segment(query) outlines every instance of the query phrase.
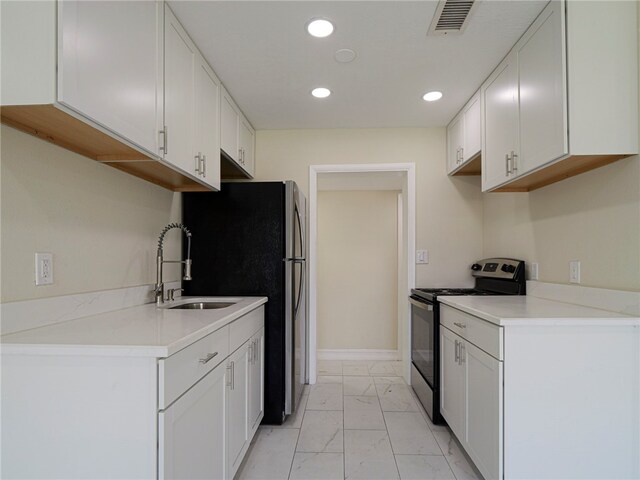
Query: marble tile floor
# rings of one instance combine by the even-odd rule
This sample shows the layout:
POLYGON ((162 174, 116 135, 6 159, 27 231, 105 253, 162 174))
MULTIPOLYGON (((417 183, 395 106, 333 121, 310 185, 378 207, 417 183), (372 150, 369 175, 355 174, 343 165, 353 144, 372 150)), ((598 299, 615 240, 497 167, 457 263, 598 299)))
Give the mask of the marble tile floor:
POLYGON ((281 426, 261 426, 258 431, 236 476, 236 480, 335 480, 354 479, 373 480, 377 479, 416 480, 474 480, 482 478, 470 463, 447 427, 433 425, 412 391, 402 379, 400 362, 380 361, 318 361, 318 382, 305 390, 298 411, 281 426))

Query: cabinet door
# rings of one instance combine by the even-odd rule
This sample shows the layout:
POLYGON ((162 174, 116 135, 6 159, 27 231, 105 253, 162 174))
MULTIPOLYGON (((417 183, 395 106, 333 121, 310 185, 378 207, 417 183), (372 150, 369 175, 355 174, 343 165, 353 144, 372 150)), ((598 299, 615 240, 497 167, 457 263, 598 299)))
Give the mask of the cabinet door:
POLYGON ((263 362, 264 340, 264 330, 262 329, 251 339, 250 357, 249 361, 250 365, 249 370, 249 389, 248 426, 250 432, 254 432, 258 427, 263 415, 263 398, 264 383, 263 362))
POLYGON ((194 100, 197 51, 195 46, 188 36, 167 5, 165 9, 165 103, 166 147, 165 160, 187 172, 193 174, 194 170, 194 144, 195 104, 194 100))
POLYGON ((226 431, 225 416, 226 386, 227 380, 226 367, 223 363, 209 373, 167 409, 159 413, 159 479, 225 479, 225 435, 226 431))
POLYGON ((482 187, 483 191, 497 186, 509 179, 508 167, 506 157, 512 153, 518 154, 518 94, 517 65, 515 56, 510 54, 488 79, 482 91, 485 109, 484 114, 484 146, 482 162, 482 172, 483 178, 482 187))
POLYGON ((228 360, 228 364, 230 379, 227 391, 227 420, 228 424, 227 435, 227 472, 231 479, 242 461, 242 455, 248 442, 248 409, 249 347, 250 341, 241 346, 228 360))
POLYGON ((161 2, 137 1, 120 2, 106 1, 66 1, 58 3, 59 48, 58 67, 58 101, 151 153, 158 155, 158 127, 162 119, 162 61, 163 11, 161 2))
POLYGON ((196 100, 195 104, 196 122, 196 136, 194 161, 196 170, 195 174, 199 176, 208 184, 217 190, 220 189, 220 109, 219 101, 220 95, 220 82, 203 58, 199 54, 195 80, 195 88, 196 100))
POLYGON ((242 167, 253 177, 254 172, 254 150, 255 134, 253 129, 246 119, 242 116, 240 116, 239 124, 240 146, 241 153, 240 162, 242 167))
POLYGON ((465 420, 465 374, 463 366, 459 364, 458 360, 459 345, 461 338, 444 327, 441 327, 440 336, 440 352, 441 358, 440 366, 441 370, 440 374, 441 384, 441 403, 440 407, 441 413, 446 420, 452 430, 461 442, 464 442, 465 434, 464 428, 465 420))
POLYGON ((221 102, 221 131, 220 135, 221 143, 221 149, 232 159, 238 163, 239 157, 239 114, 238 109, 226 90, 223 87, 221 102))
POLYGON ((448 146, 447 155, 447 172, 450 173, 457 168, 461 161, 461 151, 463 147, 464 131, 464 115, 462 113, 451 122, 447 129, 447 148, 448 146))
POLYGON ((564 20, 564 11, 561 2, 554 1, 549 4, 529 30, 518 51, 518 63, 520 99, 520 159, 516 164, 519 174, 527 172, 568 153, 566 79, 564 20))
POLYGON ((465 404, 466 430, 465 439, 459 439, 465 443, 465 448, 485 478, 495 479, 502 478, 502 458, 503 446, 502 429, 503 407, 502 403, 503 363, 492 357, 469 342, 464 342, 461 353, 462 363, 466 371, 466 397, 465 404))
POLYGON ((471 100, 464 110, 464 139, 463 156, 462 161, 465 162, 474 157, 481 151, 481 120, 480 95, 476 94, 471 100))

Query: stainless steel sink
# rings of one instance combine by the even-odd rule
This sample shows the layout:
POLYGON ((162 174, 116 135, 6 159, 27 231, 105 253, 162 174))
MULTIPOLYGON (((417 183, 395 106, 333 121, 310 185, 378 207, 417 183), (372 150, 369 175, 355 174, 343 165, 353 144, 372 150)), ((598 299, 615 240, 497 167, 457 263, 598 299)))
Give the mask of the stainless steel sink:
POLYGON ((196 310, 213 309, 221 309, 229 307, 235 304, 235 302, 190 302, 170 307, 170 309, 192 309, 196 310))

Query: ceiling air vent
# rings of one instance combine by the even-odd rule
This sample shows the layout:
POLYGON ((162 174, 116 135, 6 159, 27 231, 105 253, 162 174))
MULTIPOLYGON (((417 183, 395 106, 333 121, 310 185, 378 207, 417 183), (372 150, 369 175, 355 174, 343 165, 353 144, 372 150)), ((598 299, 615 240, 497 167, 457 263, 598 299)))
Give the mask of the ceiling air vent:
POLYGON ((435 35, 458 34, 463 32, 467 24, 467 20, 471 11, 477 2, 476 0, 440 0, 437 7, 435 14, 428 31, 428 35, 435 35))

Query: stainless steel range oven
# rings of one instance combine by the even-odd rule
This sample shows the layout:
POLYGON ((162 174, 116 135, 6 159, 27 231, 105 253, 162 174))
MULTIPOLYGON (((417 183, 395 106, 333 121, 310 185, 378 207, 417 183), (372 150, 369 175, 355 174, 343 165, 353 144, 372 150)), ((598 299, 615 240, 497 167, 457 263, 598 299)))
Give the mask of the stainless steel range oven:
POLYGON ((471 273, 475 278, 475 288, 438 288, 428 289, 422 288, 412 289, 409 299, 411 310, 411 382, 414 390, 434 424, 441 424, 445 421, 440 414, 440 350, 439 339, 440 331, 439 312, 440 306, 438 296, 465 295, 524 295, 526 286, 525 277, 525 266, 523 261, 503 258, 492 258, 478 261, 471 266, 471 273))

